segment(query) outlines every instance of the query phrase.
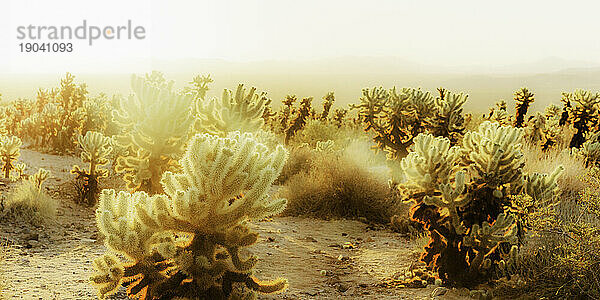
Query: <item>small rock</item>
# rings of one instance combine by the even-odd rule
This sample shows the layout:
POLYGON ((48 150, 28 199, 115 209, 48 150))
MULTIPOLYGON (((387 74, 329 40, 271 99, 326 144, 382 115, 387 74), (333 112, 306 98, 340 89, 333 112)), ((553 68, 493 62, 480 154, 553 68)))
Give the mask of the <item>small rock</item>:
POLYGON ((33 248, 38 246, 39 245, 39 241, 35 240, 28 240, 26 244, 26 247, 29 248, 33 248))
POLYGON ((368 237, 370 238, 367 238, 366 242, 374 242, 374 239, 372 237, 368 237))
POLYGON ((346 233, 340 233, 342 234, 340 235, 344 237, 349 235, 346 233))
POLYGON ((274 238, 270 237, 268 237, 266 241, 269 242, 273 242, 276 240, 274 238))
POLYGON ((444 287, 438 286, 433 291, 432 290, 431 297, 436 297, 440 296, 445 295, 448 290, 448 289, 444 287))
POLYGON ((350 259, 348 258, 350 257, 346 256, 340 254, 337 258, 338 261, 344 261, 350 259))
POLYGON ((30 240, 40 241, 39 240, 39 234, 35 232, 34 233, 30 233, 26 235, 24 239, 29 241, 30 240))
POLYGON ((318 242, 316 239, 311 236, 308 236, 304 239, 307 241, 312 242, 316 242, 314 243, 318 242))
POLYGON ((338 291, 343 293, 347 291, 349 288, 346 284, 342 283, 340 283, 337 285, 337 289, 338 291))

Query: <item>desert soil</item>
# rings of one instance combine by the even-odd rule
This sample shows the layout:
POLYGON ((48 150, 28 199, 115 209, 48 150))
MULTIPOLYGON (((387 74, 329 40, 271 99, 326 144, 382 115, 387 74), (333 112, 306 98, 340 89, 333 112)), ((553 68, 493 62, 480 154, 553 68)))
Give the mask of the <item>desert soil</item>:
MULTIPOLYGON (((388 287, 382 283, 387 279, 397 277, 417 262, 419 254, 424 243, 423 239, 410 240, 387 229, 374 227, 357 221, 345 220, 328 221, 308 218, 292 217, 275 217, 270 219, 252 223, 251 227, 260 234, 259 242, 247 250, 260 258, 255 270, 255 277, 266 280, 285 276, 289 282, 289 288, 280 294, 258 297, 262 299, 430 299, 435 286, 417 289, 388 287)), ((8 241, 10 248, 3 272, 8 282, 8 295, 15 299, 93 299, 97 297, 95 288, 89 284, 88 279, 92 272, 92 261, 106 251, 95 226, 94 209, 75 203, 73 199, 72 186, 73 175, 69 173, 73 164, 81 164, 80 158, 75 157, 51 155, 23 149, 20 160, 28 165, 26 173, 31 174, 41 167, 51 171, 53 175, 45 184, 49 194, 59 202, 56 222, 34 226, 20 220, 4 221, 0 223, 0 240, 8 241)), ((464 291, 450 290, 438 299, 466 299, 464 291)), ((127 299, 122 288, 112 299, 127 299)), ((2 192, 9 190, 12 184, 0 185, 2 192)), ((120 185, 115 177, 109 184, 120 185)))

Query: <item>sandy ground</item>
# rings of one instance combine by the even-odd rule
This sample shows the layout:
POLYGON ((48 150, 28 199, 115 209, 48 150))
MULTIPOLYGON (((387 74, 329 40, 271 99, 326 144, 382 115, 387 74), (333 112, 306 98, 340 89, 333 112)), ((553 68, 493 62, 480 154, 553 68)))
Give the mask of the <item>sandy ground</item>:
MULTIPOLYGON (((254 223, 250 226, 260 234, 259 242, 248 249, 261 259, 255 269, 256 278, 263 279, 287 278, 290 284, 288 289, 279 294, 258 297, 262 299, 429 299, 435 287, 431 286, 423 289, 391 288, 382 284, 385 280, 401 274, 417 261, 424 240, 407 240, 398 234, 383 228, 376 228, 356 221, 342 220, 330 221, 293 217, 276 217, 254 223)), ((18 220, 0 222, 0 237, 11 245, 4 272, 8 285, 8 294, 15 299, 96 299, 96 289, 88 283, 88 279, 92 272, 92 261, 107 250, 99 240, 94 218, 94 209, 74 203, 69 192, 73 176, 69 172, 73 164, 81 163, 79 158, 44 154, 24 149, 21 153, 21 161, 28 165, 27 173, 31 174, 41 167, 51 170, 53 176, 45 183, 49 194, 59 201, 56 223, 34 226, 18 220)), ((465 291, 450 290, 440 299, 464 299, 465 291)), ((126 299, 125 292, 121 290, 111 299, 126 299)), ((0 188, 4 193, 10 188, 10 184, 0 188)))

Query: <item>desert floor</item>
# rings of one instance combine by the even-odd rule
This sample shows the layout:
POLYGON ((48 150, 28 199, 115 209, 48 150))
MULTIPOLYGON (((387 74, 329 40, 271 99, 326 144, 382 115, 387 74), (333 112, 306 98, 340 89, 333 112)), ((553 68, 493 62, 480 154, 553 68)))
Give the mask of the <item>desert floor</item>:
MULTIPOLYGON (((430 299, 435 286, 417 289, 388 287, 383 283, 388 279, 397 277, 416 264, 425 239, 410 240, 387 229, 371 226, 357 221, 343 220, 328 221, 309 218, 289 217, 275 217, 270 219, 252 223, 252 228, 260 233, 259 242, 247 249, 261 259, 255 269, 255 276, 260 279, 288 278, 289 288, 280 294, 258 297, 265 299, 430 299)), ((80 158, 75 157, 51 155, 23 149, 20 160, 28 165, 26 173, 31 174, 41 167, 51 171, 53 176, 44 184, 49 194, 59 202, 56 222, 39 226, 30 225, 20 220, 0 222, 0 239, 9 241, 10 248, 4 273, 8 283, 8 295, 15 299, 96 299, 96 289, 87 281, 92 272, 92 261, 106 251, 96 228, 93 208, 78 204, 73 201, 72 182, 74 175, 69 173, 73 164, 81 164, 80 158)), ((438 299, 464 299, 468 291, 452 289, 438 299)), ((110 178, 105 185, 120 185, 119 177, 110 178)), ((123 288, 111 299, 126 299, 123 288)), ((7 191, 12 184, 0 184, 0 190, 7 191)))

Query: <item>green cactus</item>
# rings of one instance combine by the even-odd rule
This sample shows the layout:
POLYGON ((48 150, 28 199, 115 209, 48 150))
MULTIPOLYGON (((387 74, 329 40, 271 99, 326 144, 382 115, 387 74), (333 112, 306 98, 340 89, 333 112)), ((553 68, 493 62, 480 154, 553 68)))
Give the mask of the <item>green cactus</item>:
POLYGON ((7 137, 9 136, 0 136, 0 159, 3 164, 1 171, 2 171, 5 179, 10 179, 10 173, 15 167, 15 163, 20 155, 20 147, 22 143, 21 139, 15 136, 7 137))
POLYGON ((224 136, 231 132, 237 131, 244 132, 254 132, 262 127, 264 123, 263 113, 270 100, 266 97, 266 93, 256 93, 256 88, 252 88, 247 92, 243 85, 239 84, 234 94, 229 90, 225 89, 220 100, 214 99, 207 101, 196 101, 196 111, 198 112, 194 126, 197 132, 205 132, 217 135, 224 136))
POLYGON ((462 140, 462 146, 451 146, 450 140, 444 137, 435 137, 429 134, 420 134, 415 139, 414 149, 399 163, 407 181, 399 186, 415 204, 411 209, 411 218, 421 223, 429 233, 431 239, 421 259, 437 272, 441 279, 448 284, 471 287, 488 280, 497 274, 501 265, 507 265, 501 252, 517 243, 518 223, 506 209, 512 205, 512 196, 522 194, 530 196, 539 202, 552 200, 558 194, 556 180, 564 168, 560 167, 551 175, 533 173, 529 174, 523 172, 524 159, 520 149, 524 134, 523 129, 501 126, 497 123, 486 121, 480 125, 478 131, 466 133, 462 140))
POLYGON ((152 194, 163 192, 160 183, 161 175, 167 170, 177 171, 177 160, 181 155, 192 120, 191 113, 192 95, 178 93, 172 89, 172 82, 168 83, 160 81, 160 77, 150 75, 151 80, 133 75, 131 81, 134 94, 120 99, 117 109, 113 110, 113 118, 116 123, 123 128, 123 132, 115 137, 116 143, 122 148, 128 148, 128 156, 118 158, 115 170, 123 174, 129 190, 142 190, 152 194))
POLYGON ((193 136, 180 163, 183 170, 179 173, 166 172, 161 180, 165 193, 150 196, 144 192, 129 193, 104 190, 101 194, 96 216, 98 226, 110 251, 93 262, 96 272, 90 279, 98 288, 101 299, 115 291, 119 284, 128 287, 128 294, 139 299, 193 298, 210 299, 247 299, 255 293, 272 293, 284 289, 288 283, 284 278, 269 282, 260 282, 252 276, 252 269, 258 259, 253 256, 244 260, 240 256, 240 250, 256 242, 258 235, 250 231, 246 224, 247 220, 256 220, 281 212, 287 204, 285 199, 269 199, 270 186, 280 173, 287 157, 287 151, 280 145, 273 151, 256 141, 250 133, 234 133, 225 138, 206 134, 193 136), (124 255, 129 262, 121 262, 115 254, 124 255))
POLYGON ((111 139, 98 132, 88 131, 85 136, 79 136, 79 143, 82 148, 81 158, 84 163, 89 163, 89 167, 86 171, 76 164, 70 172, 77 175, 76 180, 78 184, 79 201, 92 205, 96 203, 98 191, 99 179, 107 176, 109 170, 101 168, 109 162, 108 158, 112 151, 111 143, 111 139))

